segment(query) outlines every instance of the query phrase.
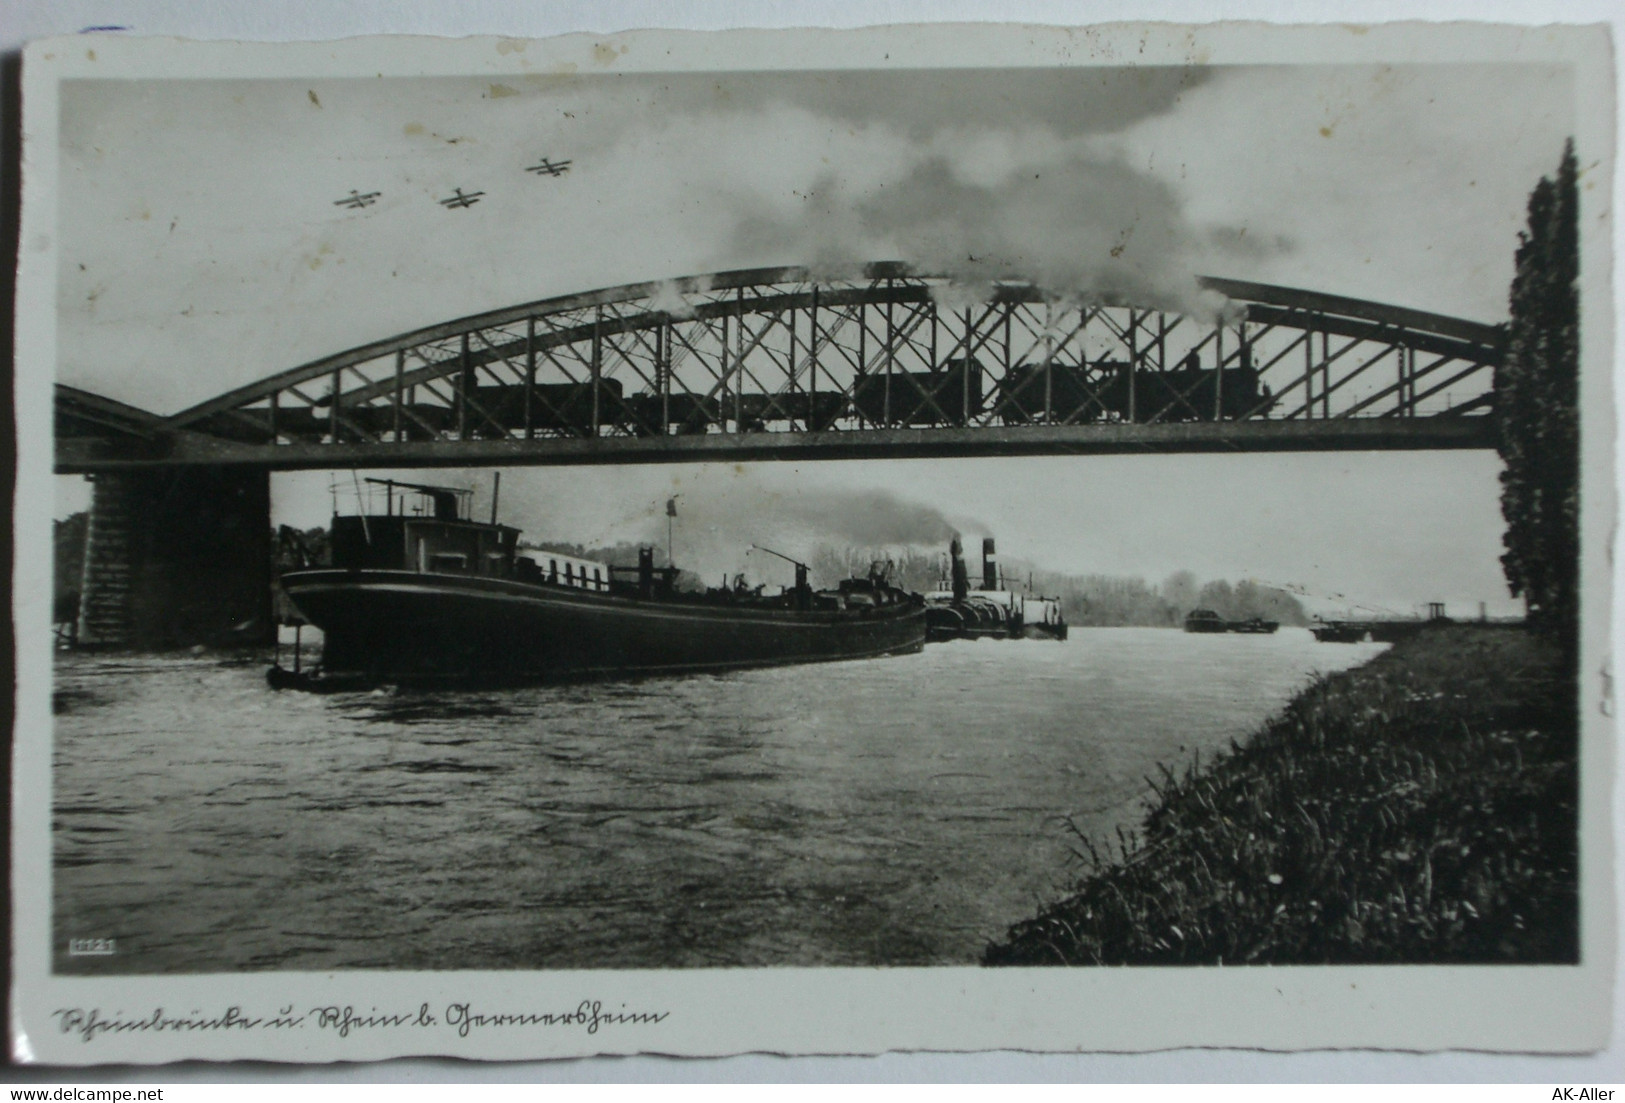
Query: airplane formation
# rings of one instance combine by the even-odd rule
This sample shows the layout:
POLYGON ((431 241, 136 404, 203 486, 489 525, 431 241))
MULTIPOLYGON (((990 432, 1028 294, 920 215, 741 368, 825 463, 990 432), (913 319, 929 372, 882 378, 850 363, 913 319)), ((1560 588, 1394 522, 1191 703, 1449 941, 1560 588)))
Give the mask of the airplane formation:
MULTIPOLYGON (((476 204, 487 194, 483 191, 466 192, 459 186, 454 189, 454 194, 436 201, 446 209, 466 209, 476 204)), ((544 156, 538 164, 527 167, 525 171, 542 176, 557 178, 569 172, 573 162, 568 159, 556 161, 544 156)), ((357 189, 352 189, 349 195, 333 201, 334 205, 353 210, 363 209, 376 203, 382 193, 378 191, 362 193, 357 189)))

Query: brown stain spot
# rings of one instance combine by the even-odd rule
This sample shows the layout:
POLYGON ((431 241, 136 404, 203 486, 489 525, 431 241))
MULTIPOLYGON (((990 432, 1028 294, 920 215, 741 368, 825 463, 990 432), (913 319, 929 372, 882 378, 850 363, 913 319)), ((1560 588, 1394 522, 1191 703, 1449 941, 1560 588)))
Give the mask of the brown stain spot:
POLYGON ((1343 27, 1345 31, 1354 35, 1362 36, 1368 33, 1371 29, 1369 25, 1359 24, 1344 24, 1343 27))
POLYGON ((316 93, 312 90, 307 89, 307 95, 311 103, 318 108, 321 108, 321 103, 316 93))
POLYGON ((334 252, 332 245, 327 243, 323 243, 318 248, 315 254, 307 262, 310 269, 314 271, 322 267, 325 258, 334 252))
POLYGON ((517 90, 507 85, 499 83, 494 83, 489 85, 489 98, 495 99, 515 96, 519 94, 517 90))
POLYGON ((627 53, 627 48, 624 44, 617 48, 616 44, 605 42, 594 43, 593 50, 593 57, 598 64, 606 66, 612 64, 623 54, 627 53))
POLYGON ((522 53, 526 50, 527 42, 521 39, 504 38, 498 41, 496 45, 496 51, 500 56, 514 53, 522 53))
POLYGON ((466 136, 446 137, 438 133, 429 133, 423 123, 413 122, 403 125, 403 133, 407 136, 421 136, 427 133, 434 138, 453 145, 475 140, 466 136))
POLYGON ((94 62, 97 58, 94 49, 87 49, 86 54, 87 59, 94 62))
POLYGON ((576 64, 568 62, 560 62, 545 72, 526 72, 522 77, 526 84, 538 90, 551 90, 570 85, 575 79, 579 68, 576 64))
POLYGON ((1126 246, 1122 243, 1112 246, 1109 251, 1111 256, 1114 258, 1118 258, 1124 253, 1126 246))
POLYGON ((1332 138, 1335 129, 1331 126, 1323 126, 1318 129, 1321 136, 1325 138, 1332 138))

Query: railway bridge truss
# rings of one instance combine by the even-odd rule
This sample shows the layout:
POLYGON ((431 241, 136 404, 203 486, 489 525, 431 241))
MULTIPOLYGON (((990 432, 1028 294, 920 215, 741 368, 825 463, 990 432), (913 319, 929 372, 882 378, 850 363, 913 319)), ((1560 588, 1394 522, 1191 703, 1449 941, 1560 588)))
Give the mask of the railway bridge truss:
POLYGON ((977 289, 883 262, 838 278, 794 268, 748 270, 617 287, 528 303, 419 329, 297 366, 165 418, 62 387, 57 392, 57 470, 66 473, 159 465, 240 464, 264 469, 1091 453, 1493 447, 1493 376, 1504 346, 1501 327, 1316 292, 1213 278, 1201 280, 1212 314, 1142 305, 1115 296, 1060 298, 1029 282, 1005 279, 977 289))

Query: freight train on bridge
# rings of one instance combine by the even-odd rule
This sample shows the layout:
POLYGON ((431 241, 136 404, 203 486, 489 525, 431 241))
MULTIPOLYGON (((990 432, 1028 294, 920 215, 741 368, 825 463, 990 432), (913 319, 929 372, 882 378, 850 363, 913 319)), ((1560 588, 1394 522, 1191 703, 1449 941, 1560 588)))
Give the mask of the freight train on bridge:
MULTIPOLYGON (((480 415, 462 434, 474 440, 504 439, 513 425, 528 425, 530 432, 585 437, 597 433, 645 437, 726 431, 761 432, 792 425, 814 431, 834 430, 847 421, 876 426, 940 427, 988 417, 998 424, 1168 422, 1228 420, 1267 413, 1276 401, 1250 362, 1228 367, 1206 366, 1194 351, 1176 369, 1161 370, 1103 358, 1092 363, 1015 364, 1002 377, 978 360, 955 360, 936 370, 871 374, 855 380, 849 390, 779 394, 745 393, 734 398, 713 395, 629 393, 620 378, 562 383, 477 385, 467 390, 466 403, 480 415)), ((411 395, 401 407, 359 405, 341 412, 347 429, 377 436, 392 434, 398 417, 403 439, 427 441, 458 433, 457 407, 427 393, 411 395)), ((330 433, 334 416, 331 396, 321 396, 308 406, 279 410, 277 433, 293 438, 320 440, 330 433)), ((226 422, 211 424, 210 432, 228 436, 245 434, 226 422)))

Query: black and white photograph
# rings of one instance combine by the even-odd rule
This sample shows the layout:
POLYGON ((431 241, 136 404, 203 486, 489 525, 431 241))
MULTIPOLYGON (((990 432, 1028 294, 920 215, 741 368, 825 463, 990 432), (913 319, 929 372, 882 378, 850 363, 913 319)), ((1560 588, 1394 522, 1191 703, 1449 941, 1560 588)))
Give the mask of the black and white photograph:
POLYGON ((64 1062, 260 1056, 307 1060, 452 1055, 1351 1044, 1579 1051, 1606 1040, 1614 936, 1608 659, 1613 492, 1612 75, 1606 30, 1400 25, 1364 29, 1263 27, 957 28, 235 46, 88 35, 33 44, 25 59, 25 164, 18 378, 15 1056, 64 1062), (1564 1006, 1537 1020, 1509 1013, 1525 997, 1564 1006))

